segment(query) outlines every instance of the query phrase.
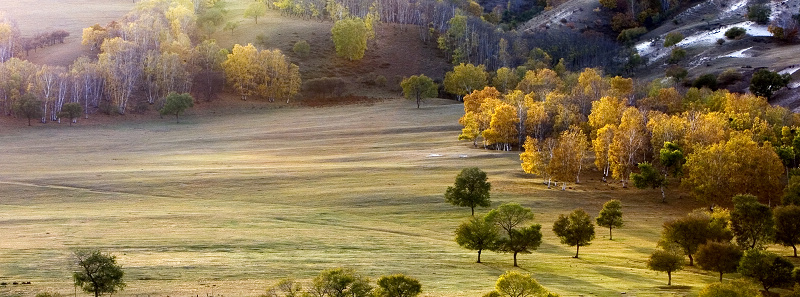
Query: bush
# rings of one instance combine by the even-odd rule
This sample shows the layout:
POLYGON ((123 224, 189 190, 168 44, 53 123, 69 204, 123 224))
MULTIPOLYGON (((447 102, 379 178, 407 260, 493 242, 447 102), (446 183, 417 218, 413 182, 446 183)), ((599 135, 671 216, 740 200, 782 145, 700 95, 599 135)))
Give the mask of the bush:
POLYGON ((386 86, 387 84, 387 79, 386 77, 382 75, 378 75, 375 79, 375 85, 382 87, 386 86))
POLYGON ((730 85, 741 80, 743 78, 742 74, 737 71, 737 70, 733 68, 729 68, 718 75, 717 79, 717 83, 724 86, 726 85, 730 85))
POLYGON ((637 27, 639 25, 633 17, 627 14, 621 13, 617 13, 612 17, 611 24, 613 31, 620 32, 625 29, 637 27))
POLYGON ((618 41, 626 44, 631 43, 635 40, 640 36, 648 32, 646 28, 644 27, 637 27, 633 28, 627 29, 621 31, 617 38, 618 41))
POLYGON ((692 86, 696 88, 700 89, 704 87, 708 88, 712 90, 716 90, 717 88, 717 79, 715 75, 711 74, 704 74, 699 77, 694 81, 692 86))
POLYGON ((322 78, 313 79, 306 81, 304 85, 304 91, 305 91, 317 96, 326 97, 330 96, 337 97, 341 97, 346 89, 345 81, 341 78, 326 77, 322 78))
POLYGON ((725 43, 725 39, 721 38, 720 38, 716 41, 718 45, 723 45, 725 43))
POLYGON ((781 75, 776 72, 773 72, 766 69, 760 69, 754 73, 752 79, 751 78, 750 91, 754 94, 769 99, 775 91, 777 91, 786 86, 791 79, 790 75, 787 74, 781 75))
POLYGON ((36 293, 35 297, 62 297, 63 295, 57 292, 41 292, 37 294, 36 293))
POLYGON ((746 29, 739 27, 733 27, 729 29, 723 34, 729 39, 739 39, 743 38, 746 34, 746 29))
POLYGON ((669 47, 674 45, 678 43, 684 39, 684 35, 682 33, 678 32, 670 32, 665 36, 665 40, 663 46, 665 47, 669 47))
POLYGON ((308 42, 304 40, 299 40, 301 41, 296 42, 293 48, 293 52, 299 56, 304 58, 308 56, 310 53, 310 46, 308 42))
POLYGON ((771 12, 770 7, 764 4, 754 4, 756 5, 749 6, 747 16, 748 20, 756 22, 756 23, 764 25, 768 23, 771 12))
POLYGON ((677 65, 671 65, 666 69, 665 74, 666 77, 672 77, 674 78, 678 81, 682 80, 688 76, 688 71, 684 68, 677 65))
POLYGON ((684 49, 679 47, 674 47, 676 48, 673 48, 670 56, 668 60, 669 64, 677 64, 677 63, 685 58, 687 53, 684 49))

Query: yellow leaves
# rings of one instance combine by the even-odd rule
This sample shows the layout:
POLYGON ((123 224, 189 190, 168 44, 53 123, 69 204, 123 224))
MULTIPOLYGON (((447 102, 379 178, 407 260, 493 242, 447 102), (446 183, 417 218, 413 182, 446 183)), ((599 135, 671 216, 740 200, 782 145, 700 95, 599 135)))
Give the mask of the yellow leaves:
POLYGON ((461 96, 466 95, 483 88, 488 84, 488 74, 485 69, 485 65, 480 65, 476 66, 472 64, 467 64, 461 63, 453 68, 453 71, 447 72, 443 83, 446 91, 461 96))
POLYGON ((627 98, 631 96, 633 92, 633 82, 632 78, 625 78, 618 76, 616 76, 610 79, 610 96, 621 98, 627 98))
POLYGON ((254 81, 258 71, 256 61, 258 57, 258 50, 251 44, 244 46, 236 44, 226 59, 222 64, 228 82, 242 98, 242 100, 246 100, 248 96, 254 93, 256 85, 254 81))
POLYGON ((465 112, 479 113, 480 105, 488 98, 498 99, 500 95, 499 91, 493 87, 485 87, 481 90, 477 90, 468 95, 464 96, 463 100, 465 112))
POLYGON ((541 100, 549 93, 561 87, 563 82, 556 72, 547 68, 535 70, 528 70, 522 80, 517 85, 516 89, 528 94, 533 93, 541 100))
POLYGON ((228 54, 228 59, 222 65, 229 84, 246 100, 248 96, 257 92, 259 95, 272 101, 276 99, 287 99, 287 101, 298 92, 301 84, 299 70, 296 65, 288 63, 288 59, 279 49, 258 51, 251 43, 246 46, 235 44, 232 53, 228 54))
POLYGON ((602 76, 602 72, 594 68, 587 68, 579 75, 578 82, 578 88, 582 91, 582 95, 591 98, 591 100, 596 100, 600 98, 602 94, 607 90, 607 83, 603 80, 602 76))
POLYGON ((585 135, 576 127, 572 127, 570 130, 562 132, 553 151, 552 158, 548 165, 548 171, 556 180, 565 182, 574 178, 576 182, 580 182, 578 178, 589 145, 585 135))
POLYGON ((351 61, 356 60, 360 60, 364 55, 367 48, 368 29, 364 21, 359 18, 350 18, 336 21, 331 31, 332 33, 332 37, 336 50, 337 56, 344 57, 351 61))
POLYGON ((517 130, 516 125, 519 121, 516 110, 513 106, 501 102, 495 106, 494 111, 491 115, 491 119, 489 129, 483 131, 483 137, 489 145, 496 144, 500 144, 504 145, 505 150, 510 150, 510 144, 516 142, 517 135, 517 130))
POLYGON ((689 125, 685 137, 685 151, 689 153, 695 149, 700 147, 707 146, 717 143, 726 139, 729 133, 728 120, 723 114, 716 112, 704 113, 690 112, 684 115, 689 125))
POLYGON ((460 140, 468 140, 473 141, 474 146, 477 146, 477 137, 481 135, 481 131, 477 116, 472 112, 467 112, 463 117, 459 119, 459 123, 464 126, 461 133, 458 138, 460 140))
POLYGON ((598 101, 593 101, 591 112, 588 117, 590 126, 595 130, 603 127, 607 125, 618 125, 623 111, 626 105, 623 101, 615 97, 609 97, 607 96, 602 98, 598 101))
POLYGON ((611 162, 609 153, 613 142, 616 126, 612 125, 607 125, 597 130, 596 137, 592 142, 592 147, 595 153, 595 164, 598 169, 602 170, 604 178, 609 175, 611 162))
POLYGON ((684 137, 689 126, 689 122, 685 117, 674 115, 669 115, 659 112, 650 112, 648 117, 647 128, 651 136, 651 145, 656 156, 663 146, 665 142, 672 142, 677 143, 683 148, 684 137))
POLYGON ((612 176, 616 179, 622 180, 624 184, 634 166, 640 162, 641 150, 645 142, 645 126, 643 114, 637 109, 633 107, 629 107, 623 113, 620 124, 614 134, 613 141, 609 153, 611 161, 612 176))
POLYGON ((528 136, 523 146, 523 152, 520 154, 521 166, 524 172, 530 174, 534 174, 541 175, 539 169, 543 167, 541 164, 542 162, 540 154, 538 150, 538 140, 535 139, 528 136))

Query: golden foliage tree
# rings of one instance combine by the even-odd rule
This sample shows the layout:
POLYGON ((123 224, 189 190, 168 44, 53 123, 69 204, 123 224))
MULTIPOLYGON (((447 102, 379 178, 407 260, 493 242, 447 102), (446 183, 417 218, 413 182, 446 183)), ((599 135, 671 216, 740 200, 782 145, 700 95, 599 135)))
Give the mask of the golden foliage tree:
POLYGON ((460 97, 471 93, 475 90, 483 89, 488 83, 488 74, 485 69, 485 65, 480 65, 476 66, 472 64, 466 64, 462 63, 454 67, 453 71, 447 72, 443 82, 445 91, 459 96, 460 97))
POLYGON ((221 64, 225 73, 228 84, 242 97, 242 100, 247 100, 247 97, 254 94, 257 89, 256 77, 258 73, 258 50, 251 44, 243 46, 235 44, 231 53, 227 55, 227 59, 221 64))
POLYGON ((576 183, 580 183, 580 174, 589 146, 588 140, 583 132, 578 127, 574 127, 569 130, 562 132, 559 137, 547 169, 550 175, 562 184, 562 190, 566 190, 566 182, 574 179, 576 183))
POLYGON ((504 150, 509 151, 511 148, 511 144, 515 142, 518 134, 517 127, 519 120, 517 116, 516 108, 508 104, 500 102, 495 108, 492 114, 489 129, 483 131, 483 137, 486 141, 488 145, 495 145, 504 150))
POLYGON ((646 133, 644 118, 641 112, 637 109, 633 107, 629 107, 624 112, 619 126, 614 133, 614 138, 609 153, 611 161, 612 177, 621 181, 625 188, 627 185, 627 180, 632 170, 642 159, 642 151, 646 144, 646 133))

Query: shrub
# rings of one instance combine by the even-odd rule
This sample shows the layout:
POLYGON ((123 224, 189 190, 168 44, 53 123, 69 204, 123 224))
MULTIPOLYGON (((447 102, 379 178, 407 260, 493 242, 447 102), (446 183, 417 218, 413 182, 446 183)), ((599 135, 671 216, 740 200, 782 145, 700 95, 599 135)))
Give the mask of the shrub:
POLYGON ((669 47, 674 45, 678 43, 684 39, 684 35, 682 33, 678 32, 670 32, 665 36, 665 40, 663 46, 665 47, 669 47))
POLYGON ((684 49, 679 47, 676 47, 672 49, 671 54, 668 60, 669 64, 677 64, 677 63, 685 58, 687 53, 684 49))
POLYGON ((723 45, 725 43, 725 39, 721 38, 720 38, 716 41, 718 45, 723 45))
POLYGON ((694 81, 692 86, 696 88, 700 89, 704 87, 708 88, 712 90, 716 90, 717 88, 717 79, 715 75, 711 74, 704 74, 699 77, 694 81))
POLYGON ((764 4, 754 4, 756 5, 749 6, 747 16, 748 20, 753 21, 759 24, 763 25, 768 23, 771 12, 770 7, 764 4))
POLYGON ((666 69, 665 74, 666 77, 672 77, 674 78, 678 81, 682 80, 688 76, 688 71, 684 68, 677 65, 671 65, 666 69))
POLYGON ((375 85, 382 87, 386 86, 387 82, 387 78, 386 77, 382 75, 378 75, 375 79, 375 85))
POLYGON ((331 96, 336 97, 341 97, 344 93, 346 84, 342 78, 324 77, 326 78, 320 78, 308 80, 304 85, 304 90, 314 95, 325 97, 331 96))
POLYGON ((308 42, 304 40, 299 40, 301 41, 296 42, 293 48, 293 52, 299 56, 304 58, 308 56, 310 52, 310 46, 308 42))
POLYGON ((621 31, 617 38, 618 41, 626 44, 631 43, 640 36, 648 32, 646 28, 644 27, 637 27, 633 28, 627 29, 621 31))
POLYGON ((743 78, 742 74, 737 71, 737 70, 733 68, 729 68, 718 75, 717 79, 717 83, 724 86, 726 85, 730 85, 736 82, 741 80, 743 78))
POLYGON ((617 32, 620 32, 625 29, 637 27, 638 25, 635 19, 631 16, 627 14, 621 13, 616 13, 612 18, 611 23, 612 29, 617 32))
POLYGON ((764 97, 768 99, 771 97, 774 92, 786 86, 791 79, 790 75, 787 74, 781 75, 776 72, 773 72, 766 69, 760 69, 754 73, 752 79, 751 78, 750 91, 755 95, 764 97))
POLYGON ((746 29, 739 27, 733 27, 729 29, 723 34, 729 39, 739 39, 743 38, 746 34, 746 29))

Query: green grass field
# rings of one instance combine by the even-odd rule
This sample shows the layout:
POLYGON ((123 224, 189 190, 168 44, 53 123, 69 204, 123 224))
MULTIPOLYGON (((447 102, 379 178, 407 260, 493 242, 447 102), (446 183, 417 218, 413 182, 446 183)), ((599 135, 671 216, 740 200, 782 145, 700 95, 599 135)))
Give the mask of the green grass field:
POLYGON ((688 198, 669 197, 669 204, 659 204, 660 194, 601 183, 595 170, 586 170, 585 182, 568 190, 547 189, 539 179, 521 173, 517 152, 506 153, 472 148, 470 143, 457 142, 462 105, 437 100, 419 110, 410 101, 386 100, 377 103, 319 108, 258 108, 220 112, 196 111, 177 124, 171 119, 131 120, 105 124, 53 124, 0 130, 0 282, 31 281, 32 285, 0 287, 0 296, 32 296, 45 289, 72 295, 70 251, 77 248, 96 248, 113 253, 124 268, 128 286, 120 296, 256 296, 284 276, 307 281, 323 269, 350 266, 374 279, 386 274, 402 273, 421 279, 425 296, 479 296, 491 290, 498 275, 512 268, 512 255, 484 252, 484 264, 475 264, 475 253, 461 248, 452 240, 455 227, 469 216, 469 210, 444 203, 443 192, 462 168, 476 165, 489 173, 493 205, 514 201, 534 209, 536 222, 543 224, 544 244, 531 255, 519 255, 520 270, 527 271, 548 288, 565 296, 658 296, 690 296, 717 276, 692 268, 673 274, 673 287, 666 287, 666 275, 646 270, 645 260, 655 247, 663 221, 699 206, 688 198), (622 199, 627 223, 609 242, 606 229, 599 229, 592 245, 581 249, 581 259, 572 259, 574 248, 561 245, 550 229, 557 215, 579 207, 596 216, 604 202, 613 198, 622 199))

